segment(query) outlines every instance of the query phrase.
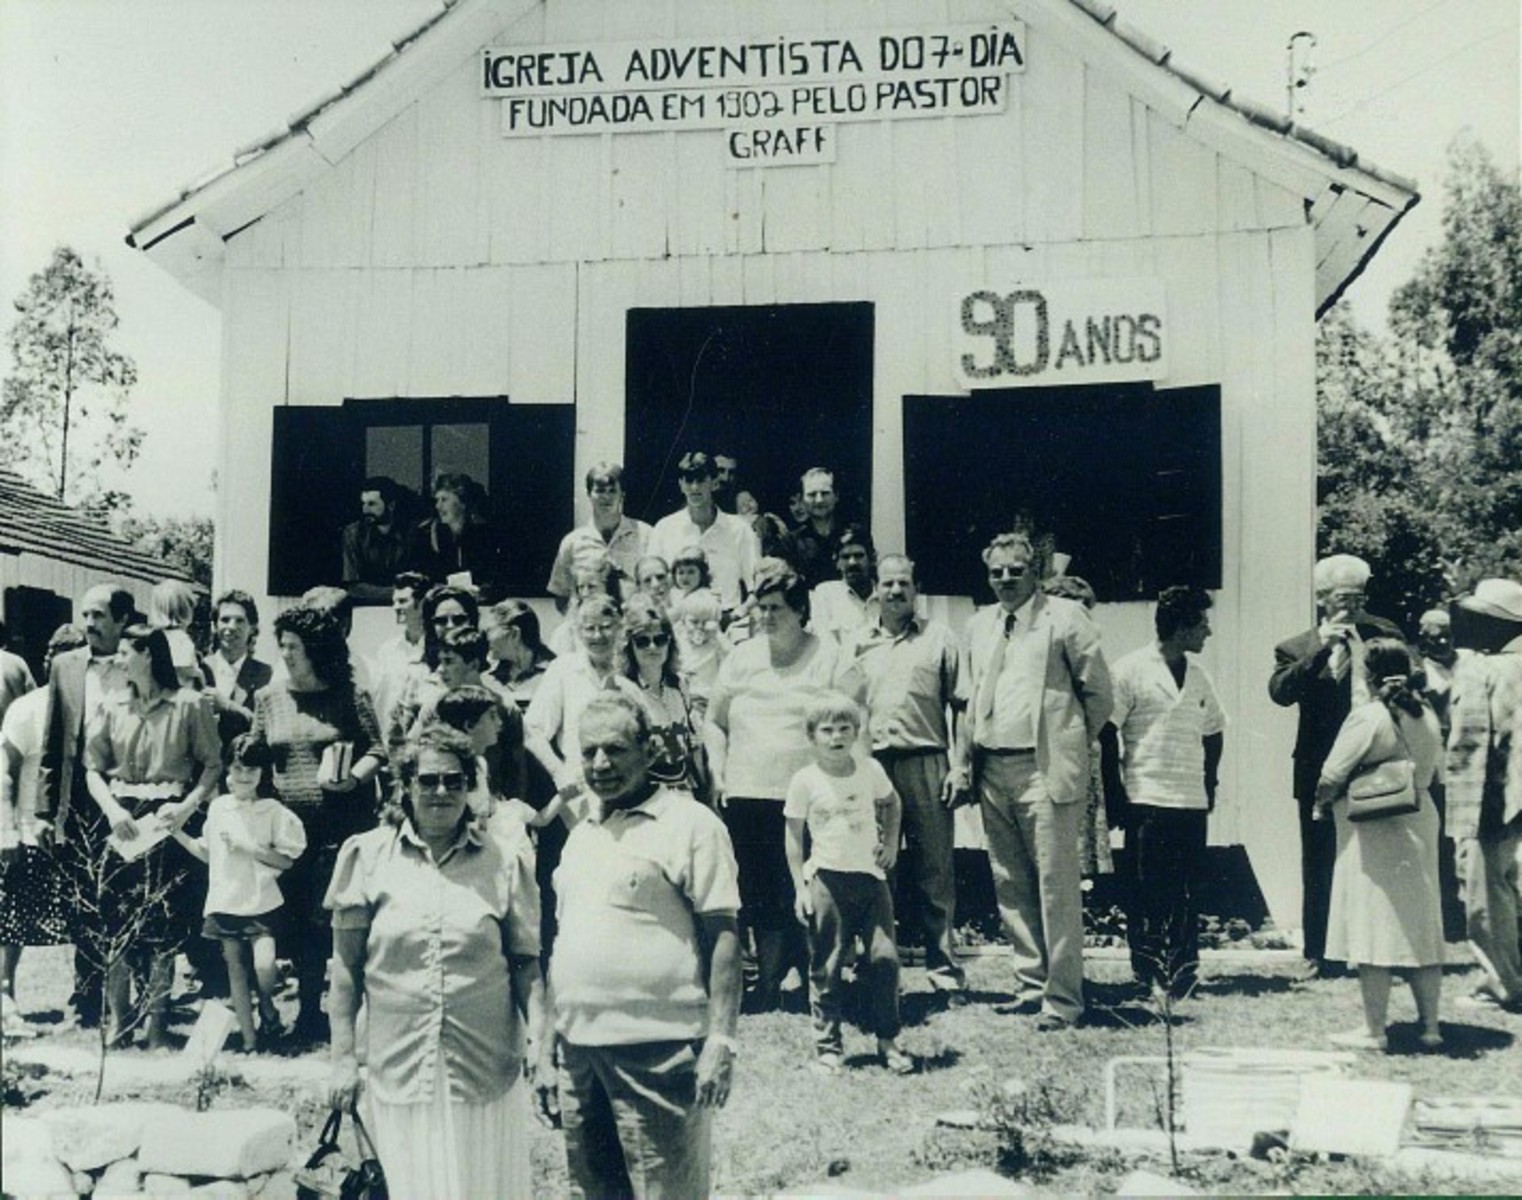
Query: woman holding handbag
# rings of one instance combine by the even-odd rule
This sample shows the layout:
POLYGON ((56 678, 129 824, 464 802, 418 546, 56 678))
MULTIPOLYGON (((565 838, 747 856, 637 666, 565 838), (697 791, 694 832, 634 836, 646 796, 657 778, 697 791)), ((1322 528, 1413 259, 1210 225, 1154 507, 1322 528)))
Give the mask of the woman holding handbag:
POLYGON ((525 1025, 539 1038, 544 1017, 539 962, 539 904, 531 845, 521 831, 515 841, 489 835, 467 802, 477 783, 478 761, 468 736, 437 723, 425 728, 400 763, 399 802, 381 827, 349 839, 342 847, 325 903, 332 912, 335 946, 330 1010, 333 1036, 330 1098, 335 1108, 351 1105, 360 1087, 359 1060, 364 1059, 366 1119, 391 1195, 398 1197, 530 1197, 528 1085, 522 1076, 525 1025), (355 1023, 362 1002, 368 1015, 362 1033, 355 1023))
POLYGON ((1438 870, 1439 817, 1428 792, 1440 766, 1443 747, 1436 717, 1424 699, 1409 649, 1399 639, 1379 638, 1364 644, 1355 637, 1351 645, 1354 671, 1362 670, 1371 698, 1350 711, 1323 766, 1316 797, 1316 818, 1336 813, 1337 847, 1328 926, 1327 957, 1357 966, 1367 1028, 1331 1036, 1335 1043, 1351 1048, 1383 1051, 1387 1048, 1386 1021, 1393 972, 1404 972, 1410 984, 1421 1024, 1419 1040, 1422 1047, 1435 1050, 1442 1042, 1438 1018, 1444 945, 1438 870))

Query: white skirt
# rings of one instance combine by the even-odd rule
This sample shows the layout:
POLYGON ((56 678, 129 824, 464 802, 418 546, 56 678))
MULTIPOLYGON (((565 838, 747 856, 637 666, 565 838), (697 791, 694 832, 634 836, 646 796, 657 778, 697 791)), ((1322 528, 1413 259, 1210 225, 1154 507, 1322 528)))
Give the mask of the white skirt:
POLYGON ((440 1054, 432 1102, 390 1105, 367 1094, 367 1127, 373 1138, 386 1177, 389 1194, 397 1200, 529 1200, 532 1194, 529 1124, 531 1117, 527 1083, 522 1075, 509 1090, 492 1101, 476 1104, 451 1102, 444 1056, 440 1054))

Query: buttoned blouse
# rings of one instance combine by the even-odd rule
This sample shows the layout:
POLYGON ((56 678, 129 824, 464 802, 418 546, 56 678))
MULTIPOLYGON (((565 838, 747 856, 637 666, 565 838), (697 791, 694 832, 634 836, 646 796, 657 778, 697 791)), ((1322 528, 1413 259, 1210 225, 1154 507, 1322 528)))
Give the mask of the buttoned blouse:
POLYGON ((342 845, 324 904, 332 911, 335 930, 367 929, 363 986, 367 1014, 367 1085, 382 1103, 408 1104, 432 1102, 440 1055, 446 1065, 452 1101, 484 1104, 505 1092, 519 1076, 522 1054, 522 1028, 512 1000, 508 956, 536 957, 539 952, 540 906, 531 855, 506 854, 496 838, 485 836, 474 823, 438 861, 408 821, 353 836, 342 845))
POLYGON ((192 787, 207 764, 220 764, 221 750, 214 717, 198 692, 184 687, 161 693, 145 705, 129 688, 106 699, 89 724, 84 765, 114 781, 131 784, 174 783, 192 787))

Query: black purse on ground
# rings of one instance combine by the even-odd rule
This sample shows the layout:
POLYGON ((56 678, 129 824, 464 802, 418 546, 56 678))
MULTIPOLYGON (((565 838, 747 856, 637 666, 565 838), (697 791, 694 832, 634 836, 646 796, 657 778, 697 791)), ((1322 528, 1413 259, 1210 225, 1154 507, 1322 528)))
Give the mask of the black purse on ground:
POLYGON ((389 1194, 382 1166, 355 1104, 351 1102, 348 1110, 352 1120, 361 1161, 353 1167, 347 1162, 339 1145, 339 1139, 344 1109, 338 1106, 333 1109, 321 1132, 318 1145, 301 1170, 295 1176, 297 1200, 389 1200, 389 1194))

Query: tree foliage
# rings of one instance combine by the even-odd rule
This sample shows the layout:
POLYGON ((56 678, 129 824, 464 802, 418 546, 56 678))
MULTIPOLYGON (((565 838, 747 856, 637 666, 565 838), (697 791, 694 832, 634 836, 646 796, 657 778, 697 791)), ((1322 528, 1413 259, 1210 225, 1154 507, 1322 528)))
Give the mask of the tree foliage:
POLYGON ((64 501, 91 501, 101 489, 100 470, 108 462, 130 467, 140 448, 144 432, 128 420, 127 400, 138 375, 132 359, 108 344, 118 325, 111 280, 98 268, 91 270, 72 247, 59 246, 45 269, 34 274, 14 303, 18 316, 6 335, 12 363, 0 394, 0 424, 6 435, 0 442, 0 461, 64 501))
POLYGON ((183 571, 194 581, 209 590, 212 585, 214 538, 214 522, 208 517, 160 518, 128 516, 118 521, 119 532, 143 551, 160 558, 183 571))
POLYGON ((1419 613, 1490 576, 1522 577, 1522 199, 1516 179, 1506 179, 1481 146, 1460 142, 1451 149, 1442 241, 1427 252, 1413 277, 1391 298, 1389 338, 1381 339, 1360 328, 1341 306, 1325 316, 1318 331, 1318 542, 1322 552, 1355 552, 1374 565, 1370 605, 1412 627, 1419 613))

